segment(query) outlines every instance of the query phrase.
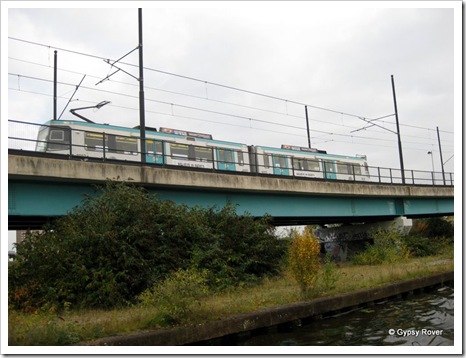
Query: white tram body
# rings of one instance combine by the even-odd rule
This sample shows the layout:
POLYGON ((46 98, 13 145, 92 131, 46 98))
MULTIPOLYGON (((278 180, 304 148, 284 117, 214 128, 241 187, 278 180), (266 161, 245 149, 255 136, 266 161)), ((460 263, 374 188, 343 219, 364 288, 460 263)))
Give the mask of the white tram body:
MULTIPOLYGON (((46 123, 40 128, 37 142, 36 151, 85 157, 132 161, 140 161, 141 155, 140 131, 136 128, 129 128, 76 121, 67 121, 53 120, 46 123)), ((238 143, 213 140, 211 135, 165 128, 160 128, 160 132, 152 128, 146 130, 146 163, 165 164, 195 168, 214 169, 232 171, 249 172, 250 168, 247 145, 238 143)))
POLYGON ((131 128, 77 121, 52 120, 40 127, 35 151, 84 157, 140 162, 143 151, 146 155, 145 162, 150 163, 205 169, 297 177, 337 180, 369 181, 369 174, 366 156, 346 156, 330 154, 316 149, 285 145, 280 148, 260 146, 249 146, 245 144, 215 140, 208 134, 165 128, 146 128, 146 151, 141 150, 140 132, 138 128, 131 128))
POLYGON ((282 148, 274 148, 261 146, 253 147, 250 151, 255 167, 253 171, 263 174, 313 178, 361 181, 365 181, 369 180, 369 174, 366 156, 347 156, 328 154, 324 151, 311 148, 300 147, 287 145, 282 145, 282 148))

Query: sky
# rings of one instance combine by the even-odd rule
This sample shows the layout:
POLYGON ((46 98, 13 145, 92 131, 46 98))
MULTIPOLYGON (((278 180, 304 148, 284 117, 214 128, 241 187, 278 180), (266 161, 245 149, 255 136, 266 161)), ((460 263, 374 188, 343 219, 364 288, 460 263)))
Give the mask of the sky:
MULTIPOLYGON (((146 126, 167 127, 209 133, 216 139, 259 145, 279 147, 283 144, 308 146, 304 104, 308 105, 311 145, 330 153, 350 155, 366 154, 370 166, 400 168, 394 111, 391 74, 394 78, 405 169, 441 171, 437 126, 440 136, 445 171, 454 172, 454 142, 455 118, 455 17, 453 3, 388 3, 383 7, 374 2, 321 3, 317 2, 213 3, 148 3, 143 6, 143 41, 146 126), (370 120, 381 117, 371 128, 363 119, 370 120)), ((109 2, 92 9, 86 1, 70 8, 15 8, 14 2, 8 12, 8 66, 1 71, 8 70, 8 119, 42 124, 53 117, 53 77, 54 49, 58 50, 58 115, 67 107, 61 119, 76 119, 68 109, 95 105, 104 100, 112 102, 98 111, 86 110, 79 112, 96 122, 134 127, 139 124, 138 98, 139 92, 138 75, 138 50, 123 58, 120 67, 132 75, 120 71, 101 83, 97 83, 116 70, 102 59, 115 60, 136 49, 138 42, 138 9, 127 3, 116 3, 125 8, 109 8, 109 2), (84 80, 69 104, 69 100, 85 74, 84 80)))
MULTIPOLYGON (((365 154, 370 166, 400 169, 400 163, 391 76, 394 80, 404 164, 405 169, 441 172, 439 135, 445 172, 452 172, 461 155, 455 152, 455 132, 461 134, 461 32, 461 2, 278 2, 142 2, 144 81, 146 126, 175 128, 212 134, 215 139, 276 147, 286 144, 308 146, 304 105, 308 108, 311 146, 331 153, 348 155, 365 154)), ((104 100, 112 102, 99 110, 89 109, 78 112, 97 122, 131 127, 139 125, 138 20, 137 4, 122 2, 65 2, 66 7, 56 8, 59 3, 27 2, 1 2, 8 9, 2 13, 7 31, 2 32, 2 79, 2 93, 8 96, 7 106, 2 105, 3 118, 41 124, 53 118, 53 79, 54 51, 57 50, 58 103, 57 112, 61 119, 76 119, 69 109, 92 106, 104 100), (122 57, 118 65, 124 72, 108 64, 122 57)), ((2 134, 36 137, 35 127, 10 123, 2 134)), ((31 147, 9 141, 9 147, 31 147)))

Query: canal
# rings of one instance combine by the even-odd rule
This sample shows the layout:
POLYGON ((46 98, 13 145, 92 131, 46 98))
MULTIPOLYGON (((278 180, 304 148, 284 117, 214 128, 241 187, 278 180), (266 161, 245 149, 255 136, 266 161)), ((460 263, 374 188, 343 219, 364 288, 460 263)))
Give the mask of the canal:
POLYGON ((302 325, 294 325, 279 327, 273 332, 269 331, 265 333, 242 339, 236 339, 235 344, 239 346, 388 346, 452 346, 454 342, 454 289, 450 286, 444 286, 425 293, 413 295, 408 298, 389 300, 342 314, 331 316, 302 325))

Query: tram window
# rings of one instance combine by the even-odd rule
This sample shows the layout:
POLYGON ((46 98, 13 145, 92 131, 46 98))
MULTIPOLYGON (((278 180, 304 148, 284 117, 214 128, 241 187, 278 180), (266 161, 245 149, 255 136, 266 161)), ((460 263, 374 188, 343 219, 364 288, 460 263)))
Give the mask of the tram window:
POLYGON ((307 170, 307 166, 304 159, 297 158, 293 158, 293 168, 296 170, 307 170))
POLYGON ((219 149, 219 161, 221 162, 232 163, 233 161, 233 154, 232 150, 219 149))
POLYGON ((334 171, 334 166, 332 162, 328 161, 324 161, 324 171, 328 173, 333 173, 334 171))
POLYGON ((238 164, 243 165, 244 163, 244 153, 242 151, 238 151, 237 153, 238 159, 238 164))
POLYGON ((264 167, 268 168, 270 167, 270 163, 269 156, 268 154, 264 154, 263 157, 264 163, 264 167))
POLYGON ((50 131, 49 138, 50 141, 64 141, 64 131, 60 129, 61 130, 55 130, 55 129, 50 131))
POLYGON ((41 126, 39 130, 37 142, 36 147, 36 151, 46 152, 46 144, 49 128, 50 127, 45 126, 41 126))
POLYGON ((359 165, 355 165, 353 166, 354 170, 354 174, 357 175, 361 175, 361 166, 359 165))
POLYGON ((212 154, 212 150, 211 148, 201 147, 194 147, 195 155, 196 160, 199 160, 205 162, 212 162, 213 160, 212 154))
POLYGON ((341 174, 352 174, 352 168, 350 164, 344 163, 337 163, 337 172, 341 174))
POLYGON ((158 141, 150 140, 146 140, 146 145, 148 154, 155 155, 153 154, 162 155, 163 149, 162 142, 158 141), (154 146, 155 144, 155 148, 154 146), (155 153, 154 151, 155 149, 155 153))
POLYGON ((159 141, 157 141, 156 140, 155 145, 156 154, 162 155, 163 151, 163 143, 159 141))
POLYGON ((147 154, 152 155, 154 154, 154 141, 152 140, 146 140, 146 146, 147 154))
POLYGON ((316 160, 307 160, 307 170, 312 171, 320 171, 320 169, 319 162, 316 160))
POLYGON ((128 154, 137 155, 138 150, 137 145, 137 140, 136 138, 121 136, 116 136, 115 141, 116 147, 116 151, 120 153, 128 154))
POLYGON ((275 166, 281 168, 287 168, 287 162, 286 157, 278 155, 276 156, 275 157, 275 166))
POLYGON ((171 153, 172 157, 175 157, 188 159, 189 151, 189 145, 179 144, 171 143, 173 144, 170 144, 171 153))
POLYGON ((58 129, 51 129, 49 133, 47 146, 47 150, 65 150, 69 149, 70 139, 70 130, 67 128, 63 128, 58 129))
MULTIPOLYGON (((103 135, 102 133, 98 133, 86 132, 85 137, 85 146, 86 150, 93 151, 102 151, 104 146, 103 143, 103 135)), ((106 143, 108 142, 108 138, 107 134, 105 140, 106 138, 106 143)))

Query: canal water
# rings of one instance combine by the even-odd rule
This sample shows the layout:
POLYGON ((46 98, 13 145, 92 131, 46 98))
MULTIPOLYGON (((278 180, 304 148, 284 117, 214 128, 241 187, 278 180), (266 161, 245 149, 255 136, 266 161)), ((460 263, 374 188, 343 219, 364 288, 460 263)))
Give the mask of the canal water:
POLYGON ((244 346, 382 346, 454 346, 454 288, 445 286, 426 293, 418 294, 403 299, 389 300, 342 314, 316 320, 304 325, 286 328, 282 327, 275 332, 270 332, 235 341, 237 345, 244 346))

